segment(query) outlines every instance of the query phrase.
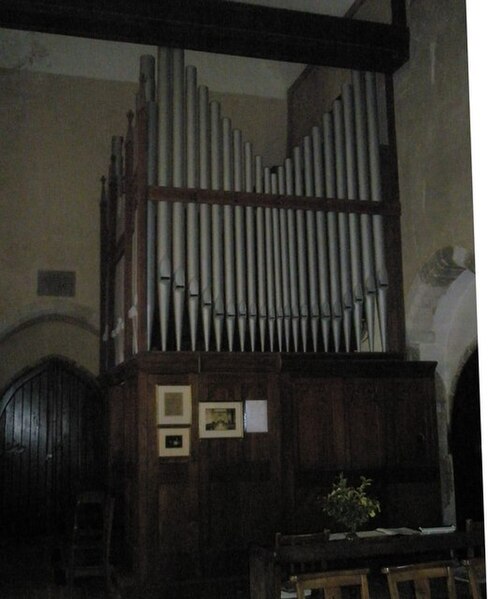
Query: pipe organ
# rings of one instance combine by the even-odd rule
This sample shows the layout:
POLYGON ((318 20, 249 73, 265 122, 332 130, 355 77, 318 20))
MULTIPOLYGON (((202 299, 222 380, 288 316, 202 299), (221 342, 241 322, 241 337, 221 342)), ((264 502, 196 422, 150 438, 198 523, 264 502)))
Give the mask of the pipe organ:
POLYGON ((332 483, 340 471, 353 479, 364 472, 377 483, 383 512, 375 526, 431 526, 441 522, 434 377, 435 363, 405 361, 400 225, 391 76, 353 70, 334 101, 279 164, 269 164, 199 80, 194 66, 185 64, 183 50, 160 48, 157 57, 142 56, 135 113, 129 112, 126 138, 113 137, 108 194, 102 189, 102 316, 101 367, 109 405, 109 484, 119 504, 113 529, 121 531, 120 554, 142 588, 192 582, 200 590, 202 582, 223 578, 248 576, 248 547, 272 544, 276 531, 307 532, 324 528, 323 514, 313 512, 312 500, 332 483), (200 433, 201 404, 239 404, 243 414, 256 405, 265 412, 266 425, 257 432, 243 420, 242 437, 208 438, 200 433), (183 424, 161 423, 156 417, 155 400, 161 390, 186 387, 192 414, 183 424), (168 455, 161 448, 160 433, 187 439, 187 452, 168 455), (386 101, 378 108, 382 84, 386 101))
POLYGON ((393 210, 383 198, 376 73, 354 71, 330 109, 280 165, 267 165, 264 157, 254 152, 252 141, 243 139, 242 131, 223 114, 220 103, 209 99, 209 88, 199 83, 195 66, 185 65, 183 49, 159 48, 157 58, 142 55, 140 62, 140 89, 136 105, 135 132, 131 121, 125 143, 125 174, 122 138, 114 136, 112 146, 112 188, 116 196, 116 240, 120 238, 125 223, 129 223, 131 256, 130 265, 119 262, 114 270, 112 322, 106 324, 114 344, 113 363, 120 363, 129 355, 152 349, 163 350, 340 353, 390 351, 390 290, 385 218, 393 210), (148 185, 149 199, 124 208, 124 178, 130 178, 130 169, 138 175, 136 187, 148 185), (138 253, 142 234, 144 255, 138 253))

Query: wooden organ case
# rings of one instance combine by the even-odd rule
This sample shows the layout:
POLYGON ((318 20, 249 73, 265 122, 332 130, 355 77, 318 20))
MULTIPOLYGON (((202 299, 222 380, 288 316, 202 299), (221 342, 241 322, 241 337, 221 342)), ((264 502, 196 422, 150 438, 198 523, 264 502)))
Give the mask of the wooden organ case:
POLYGON ((208 102, 208 89, 196 87, 194 67, 184 67, 182 50, 159 49, 157 93, 150 56, 141 58, 141 83, 134 113, 129 112, 126 139, 114 137, 108 186, 103 185, 101 208, 101 366, 110 406, 110 485, 116 497, 115 538, 122 562, 142 584, 246 575, 249 544, 271 544, 276 531, 306 532, 323 528, 324 520, 313 499, 327 488, 341 471, 353 481, 363 474, 371 477, 383 510, 375 526, 416 526, 440 524, 440 499, 434 385, 435 363, 406 361, 401 264, 400 211, 396 166, 392 71, 384 68, 380 79, 371 71, 353 73, 340 98, 283 166, 268 168, 221 114, 219 105, 208 102), (202 435, 202 405, 209 404, 243 409, 242 435, 202 435), (158 420, 158 393, 173 389, 187 402, 185 419, 158 420), (384 87, 388 144, 378 139, 371 100, 379 80, 384 87), (248 424, 254 408, 259 414, 258 430, 248 424))

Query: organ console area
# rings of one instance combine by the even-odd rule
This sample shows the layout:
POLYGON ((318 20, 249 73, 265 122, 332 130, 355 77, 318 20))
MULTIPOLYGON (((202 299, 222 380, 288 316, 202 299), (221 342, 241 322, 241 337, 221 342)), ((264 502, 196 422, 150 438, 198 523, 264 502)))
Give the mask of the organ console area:
POLYGON ((342 471, 349 477, 371 476, 383 507, 377 526, 416 526, 441 524, 433 363, 406 361, 405 352, 400 222, 391 74, 352 70, 338 97, 281 164, 268 164, 214 100, 181 49, 160 47, 156 56, 141 56, 140 86, 136 104, 129 112, 126 136, 113 136, 108 183, 103 185, 101 207, 101 380, 106 387, 110 414, 109 467, 112 490, 116 497, 114 531, 119 560, 143 585, 170 586, 183 580, 197 583, 217 577, 246 578, 249 546, 256 543, 270 544, 276 531, 307 532, 324 527, 312 499, 342 471), (185 452, 163 452, 158 445, 157 387, 189 388, 191 414, 185 425, 177 424, 170 431, 174 439, 185 438, 185 452), (224 407, 241 405, 244 416, 242 436, 201 436, 200 406, 205 403, 224 407), (246 410, 258 403, 266 424, 256 432, 246 422, 246 410))

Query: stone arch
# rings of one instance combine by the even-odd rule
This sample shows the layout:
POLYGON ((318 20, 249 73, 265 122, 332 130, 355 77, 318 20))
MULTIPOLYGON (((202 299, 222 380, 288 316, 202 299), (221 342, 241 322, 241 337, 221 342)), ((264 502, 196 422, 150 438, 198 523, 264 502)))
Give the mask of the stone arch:
POLYGON ((99 350, 99 332, 94 312, 72 302, 51 302, 27 306, 17 311, 0 328, 0 384, 1 388, 16 373, 50 355, 57 355, 75 363, 96 377, 99 370, 98 360, 99 350))
POLYGON ((446 247, 437 251, 418 272, 407 298, 407 310, 406 321, 408 354, 415 359, 437 361, 436 390, 442 501, 444 524, 452 524, 456 521, 452 461, 448 440, 448 436, 453 400, 458 380, 464 364, 477 345, 476 289, 475 280, 474 255, 463 248, 457 247, 446 247))

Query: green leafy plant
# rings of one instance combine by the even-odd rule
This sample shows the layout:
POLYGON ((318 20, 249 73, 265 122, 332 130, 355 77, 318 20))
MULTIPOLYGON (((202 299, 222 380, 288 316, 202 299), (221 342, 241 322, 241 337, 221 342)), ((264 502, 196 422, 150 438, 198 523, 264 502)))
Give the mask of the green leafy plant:
POLYGON ((340 524, 346 527, 347 532, 355 533, 357 529, 371 518, 375 517, 380 511, 380 504, 378 500, 368 496, 367 491, 373 481, 363 476, 360 477, 360 484, 356 487, 349 485, 347 480, 341 472, 338 478, 337 482, 333 483, 332 490, 325 496, 318 498, 323 512, 340 524))

